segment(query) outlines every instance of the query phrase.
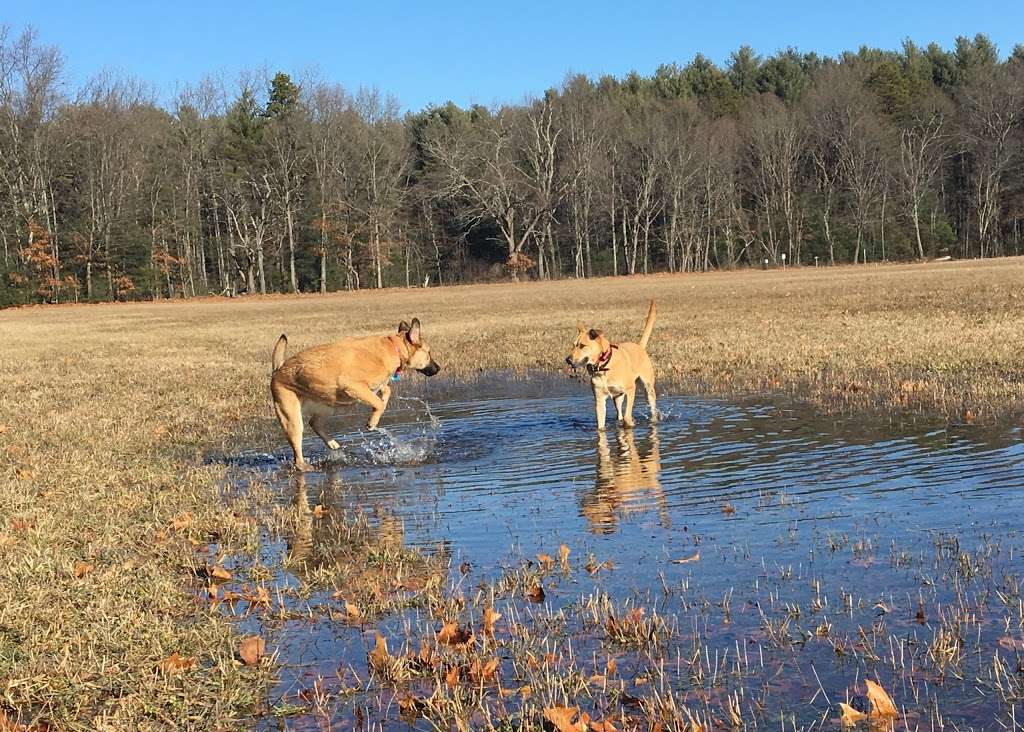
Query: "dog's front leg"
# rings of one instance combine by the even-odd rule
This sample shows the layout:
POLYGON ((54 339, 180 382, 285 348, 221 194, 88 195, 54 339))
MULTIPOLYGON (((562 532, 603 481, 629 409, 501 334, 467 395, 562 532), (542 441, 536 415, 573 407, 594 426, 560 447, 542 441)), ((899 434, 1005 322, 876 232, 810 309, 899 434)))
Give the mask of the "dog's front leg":
MULTIPOLYGON (((386 406, 386 401, 382 399, 367 385, 352 385, 343 390, 350 397, 366 404, 372 408, 372 412, 368 420, 367 425, 368 429, 374 430, 377 426, 386 406)), ((390 389, 386 394, 390 395, 390 389)))
POLYGON ((606 418, 608 393, 605 390, 594 387, 596 417, 598 430, 604 430, 606 418))
POLYGON ((381 411, 387 408, 392 391, 390 387, 386 383, 378 389, 378 394, 383 404, 381 411))

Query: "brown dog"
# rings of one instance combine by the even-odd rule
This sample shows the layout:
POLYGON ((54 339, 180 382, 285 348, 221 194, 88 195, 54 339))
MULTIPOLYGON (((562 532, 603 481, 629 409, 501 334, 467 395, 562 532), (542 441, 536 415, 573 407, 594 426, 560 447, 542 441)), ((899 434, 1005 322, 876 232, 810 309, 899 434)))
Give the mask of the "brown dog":
POLYGON ((311 427, 330 449, 337 449, 339 444, 325 433, 322 420, 341 405, 362 401, 373 409, 368 421, 368 429, 375 429, 388 403, 391 392, 389 381, 405 369, 416 370, 428 376, 438 373, 440 368, 431 356, 429 347, 422 338, 419 319, 413 319, 411 326, 402 321, 396 335, 352 338, 309 348, 285 360, 287 338, 282 334, 273 349, 271 391, 278 419, 294 453, 296 467, 300 470, 310 469, 303 458, 302 441, 304 420, 308 418, 311 427))
POLYGON ((643 383, 651 413, 652 422, 657 420, 657 413, 653 366, 645 349, 653 328, 656 311, 655 304, 652 299, 639 343, 612 344, 601 330, 593 329, 587 330, 582 325, 578 326, 578 334, 566 362, 574 368, 585 367, 590 377, 594 395, 598 430, 605 429, 607 401, 609 397, 613 398, 618 418, 627 427, 633 427, 632 413, 637 379, 643 383))

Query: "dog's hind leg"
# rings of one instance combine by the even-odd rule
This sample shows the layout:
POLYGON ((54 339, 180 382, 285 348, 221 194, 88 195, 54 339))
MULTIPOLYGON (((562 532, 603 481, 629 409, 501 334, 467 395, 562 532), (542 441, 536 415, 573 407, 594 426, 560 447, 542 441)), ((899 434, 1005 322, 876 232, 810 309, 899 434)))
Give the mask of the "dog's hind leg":
MULTIPOLYGON (((366 404, 372 408, 372 412, 367 423, 368 429, 374 430, 377 426, 386 406, 386 402, 372 390, 368 386, 362 385, 352 385, 344 388, 344 392, 350 397, 366 404)), ((390 389, 387 394, 390 396, 390 389)))
POLYGON ((647 400, 650 411, 650 422, 658 422, 659 414, 657 408, 657 398, 653 378, 648 379, 641 375, 640 379, 644 386, 645 392, 647 396, 647 400))
POLYGON ((634 422, 632 413, 635 396, 635 385, 634 385, 624 393, 624 408, 622 416, 622 420, 625 427, 634 427, 634 422))
POLYGON ((294 454, 296 469, 303 471, 310 469, 304 459, 302 449, 303 425, 303 418, 301 402, 297 394, 286 388, 276 388, 273 392, 273 399, 278 419, 294 454))

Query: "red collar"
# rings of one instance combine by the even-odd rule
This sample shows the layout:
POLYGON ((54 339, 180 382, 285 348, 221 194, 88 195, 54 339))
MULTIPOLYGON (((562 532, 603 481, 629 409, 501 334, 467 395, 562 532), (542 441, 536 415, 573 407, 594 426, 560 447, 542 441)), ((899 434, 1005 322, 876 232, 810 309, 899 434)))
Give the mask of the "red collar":
POLYGON ((396 374, 400 373, 403 369, 403 359, 400 350, 395 342, 391 336, 388 339, 392 346, 398 358, 399 362, 397 367, 394 372, 396 374))
POLYGON ((594 372, 607 370, 607 366, 612 356, 613 350, 616 346, 610 344, 608 349, 602 353, 598 360, 593 365, 594 372))

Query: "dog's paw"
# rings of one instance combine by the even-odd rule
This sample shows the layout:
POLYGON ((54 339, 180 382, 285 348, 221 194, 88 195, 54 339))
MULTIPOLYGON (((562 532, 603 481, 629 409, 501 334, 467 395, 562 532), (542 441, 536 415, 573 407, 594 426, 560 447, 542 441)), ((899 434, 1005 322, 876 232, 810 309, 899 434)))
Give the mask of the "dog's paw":
POLYGON ((332 439, 327 443, 327 447, 331 450, 339 450, 340 446, 338 442, 332 439))

